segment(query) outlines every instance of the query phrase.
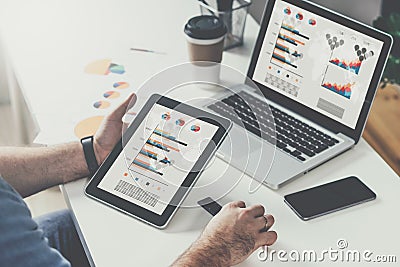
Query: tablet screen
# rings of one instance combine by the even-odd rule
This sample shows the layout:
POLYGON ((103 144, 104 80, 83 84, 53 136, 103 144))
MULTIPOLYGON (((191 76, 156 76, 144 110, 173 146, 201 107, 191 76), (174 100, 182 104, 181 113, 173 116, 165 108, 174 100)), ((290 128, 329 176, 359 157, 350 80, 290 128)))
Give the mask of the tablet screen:
POLYGON ((124 140, 124 148, 98 185, 99 188, 159 215, 163 213, 173 197, 219 128, 215 125, 168 108, 159 104, 155 104, 129 140, 124 140))

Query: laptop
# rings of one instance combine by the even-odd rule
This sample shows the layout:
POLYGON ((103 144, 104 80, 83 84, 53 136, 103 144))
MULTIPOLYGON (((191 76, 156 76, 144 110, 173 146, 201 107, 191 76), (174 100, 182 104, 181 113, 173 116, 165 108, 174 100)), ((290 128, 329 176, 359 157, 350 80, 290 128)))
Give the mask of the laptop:
POLYGON ((228 139, 222 145, 218 153, 220 157, 261 183, 275 189, 306 173, 356 145, 361 136, 392 45, 392 36, 308 1, 290 0, 269 0, 263 16, 247 75, 259 90, 247 84, 236 85, 233 90, 221 92, 211 102, 203 103, 203 108, 236 121, 228 139), (232 153, 232 147, 237 151, 232 153))

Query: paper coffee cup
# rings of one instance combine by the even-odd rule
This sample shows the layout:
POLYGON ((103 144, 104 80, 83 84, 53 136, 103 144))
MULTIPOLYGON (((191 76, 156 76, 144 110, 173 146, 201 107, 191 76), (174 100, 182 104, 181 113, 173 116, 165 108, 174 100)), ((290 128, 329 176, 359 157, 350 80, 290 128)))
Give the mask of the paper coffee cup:
POLYGON ((224 40, 227 30, 225 25, 222 20, 217 17, 204 15, 191 18, 186 24, 184 29, 188 46, 189 57, 193 64, 192 79, 194 82, 198 82, 200 88, 213 89, 217 88, 216 84, 219 84, 220 80, 220 62, 222 61, 222 57, 224 44, 224 40))

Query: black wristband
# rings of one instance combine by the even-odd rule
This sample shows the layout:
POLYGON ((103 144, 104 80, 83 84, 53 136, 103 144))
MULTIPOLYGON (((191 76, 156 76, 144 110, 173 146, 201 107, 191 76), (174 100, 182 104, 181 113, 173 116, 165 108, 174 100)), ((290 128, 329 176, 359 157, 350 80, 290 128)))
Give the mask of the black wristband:
POLYGON ((99 167, 95 154, 93 144, 93 136, 89 136, 84 138, 83 139, 82 137, 81 142, 83 149, 86 162, 91 176, 93 176, 99 167))

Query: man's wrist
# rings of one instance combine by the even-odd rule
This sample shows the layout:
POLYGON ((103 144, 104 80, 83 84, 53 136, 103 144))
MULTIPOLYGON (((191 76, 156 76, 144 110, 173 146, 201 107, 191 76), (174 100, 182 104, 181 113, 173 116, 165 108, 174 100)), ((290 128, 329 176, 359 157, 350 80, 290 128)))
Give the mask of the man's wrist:
POLYGON ((93 140, 93 147, 95 154, 98 165, 101 165, 103 161, 104 161, 106 156, 104 156, 105 152, 104 154, 103 150, 96 139, 95 137, 93 140))

